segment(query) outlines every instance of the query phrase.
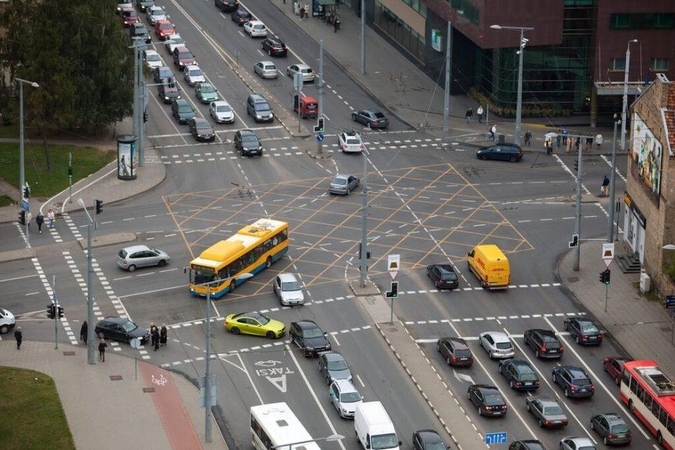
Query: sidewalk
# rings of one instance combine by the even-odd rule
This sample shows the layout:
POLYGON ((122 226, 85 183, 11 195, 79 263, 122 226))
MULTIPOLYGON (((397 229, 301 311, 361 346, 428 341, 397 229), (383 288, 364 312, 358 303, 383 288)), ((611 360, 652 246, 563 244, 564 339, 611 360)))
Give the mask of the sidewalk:
POLYGON ((6 335, 0 343, 0 360, 3 366, 25 368, 43 373, 54 379, 76 448, 81 449, 105 449, 134 448, 187 450, 198 449, 228 449, 227 445, 212 415, 212 443, 204 444, 204 409, 198 406, 199 389, 182 377, 139 360, 136 372, 134 359, 107 352, 105 364, 97 361, 95 365, 87 365, 87 347, 61 344, 57 351, 52 343, 24 341, 19 352, 10 334, 6 335))

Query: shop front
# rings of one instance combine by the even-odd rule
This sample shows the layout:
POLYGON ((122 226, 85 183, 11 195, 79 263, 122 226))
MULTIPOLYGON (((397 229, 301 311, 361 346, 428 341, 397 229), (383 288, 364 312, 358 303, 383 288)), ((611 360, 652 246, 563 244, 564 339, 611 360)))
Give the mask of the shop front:
POLYGON ((644 215, 634 203, 633 200, 627 192, 624 192, 624 204, 625 202, 623 227, 624 233, 624 241, 639 258, 641 264, 644 264, 644 252, 646 228, 646 219, 644 215))

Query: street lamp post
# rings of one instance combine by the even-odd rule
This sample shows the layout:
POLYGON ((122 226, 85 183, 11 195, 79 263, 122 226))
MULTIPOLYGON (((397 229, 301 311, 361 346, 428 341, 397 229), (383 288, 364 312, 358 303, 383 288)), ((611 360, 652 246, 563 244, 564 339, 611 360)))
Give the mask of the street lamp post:
POLYGON ((20 160, 19 162, 20 166, 20 178, 19 182, 20 198, 23 198, 23 191, 25 184, 25 154, 24 131, 24 120, 23 85, 28 84, 37 89, 40 85, 36 82, 32 82, 24 79, 15 78, 15 82, 19 82, 20 112, 20 140, 19 138, 20 160))
POLYGON ((522 104, 522 94, 523 72, 524 57, 523 57, 525 46, 528 41, 524 36, 524 32, 533 30, 533 27, 519 27, 513 26, 491 25, 491 29, 506 30, 516 30, 520 31, 519 54, 518 82, 517 89, 516 123, 515 126, 515 138, 514 140, 517 145, 520 145, 521 141, 522 104))
POLYGON ((95 364, 95 351, 94 347, 95 343, 94 311, 93 304, 93 273, 92 250, 92 226, 95 222, 90 215, 82 198, 78 199, 78 203, 83 209, 88 218, 87 227, 87 261, 88 265, 87 276, 87 319, 88 323, 87 350, 87 358, 88 364, 92 365, 95 364))
POLYGON ((288 449, 292 449, 293 446, 301 445, 303 444, 321 441, 328 441, 326 442, 338 441, 344 439, 344 435, 334 434, 329 436, 308 440, 303 441, 277 445, 269 447, 272 449, 280 449, 288 447, 288 449))
POLYGON ((626 53, 624 76, 623 104, 622 108, 621 125, 621 148, 624 152, 626 150, 625 146, 626 124, 627 120, 628 94, 629 67, 630 61, 630 44, 639 42, 637 39, 633 39, 628 41, 626 53))
POLYGON ((607 238, 607 242, 610 243, 614 241, 614 234, 615 192, 616 162, 616 137, 618 124, 623 123, 623 120, 616 120, 616 113, 614 116, 614 130, 612 148, 611 172, 610 183, 610 190, 608 218, 607 238))

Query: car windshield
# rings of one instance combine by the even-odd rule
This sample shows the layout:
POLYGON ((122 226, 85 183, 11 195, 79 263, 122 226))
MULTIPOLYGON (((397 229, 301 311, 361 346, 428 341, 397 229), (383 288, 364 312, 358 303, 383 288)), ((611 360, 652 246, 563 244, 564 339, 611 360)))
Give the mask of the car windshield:
POLYGON ((159 55, 157 54, 148 54, 146 57, 147 61, 161 61, 161 59, 159 55))
POLYGON ((190 70, 189 75, 191 77, 197 77, 202 76, 202 71, 198 69, 192 69, 194 70, 190 70))
POLYGON ((257 137, 253 135, 242 135, 242 142, 251 143, 257 143, 258 141, 257 137))
POLYGON ((582 324, 581 328, 583 333, 598 333, 599 331, 597 327, 594 324, 590 323, 585 323, 587 324, 582 324))
POLYGON ((200 121, 196 123, 196 128, 200 130, 205 130, 213 128, 211 126, 208 122, 204 122, 200 121))
POLYGON ((184 50, 179 52, 179 57, 182 59, 190 59, 193 57, 190 51, 188 50, 184 50))
POLYGON ((162 23, 164 24, 160 24, 159 28, 164 31, 167 30, 173 29, 173 25, 169 23, 162 23))
POLYGON ((338 359, 336 360, 330 360, 327 362, 327 366, 329 370, 344 370, 348 369, 348 365, 344 359, 338 359))
MULTIPOLYGON (((349 137, 346 139, 346 143, 352 145, 358 145, 361 143, 360 139, 353 137, 349 137)), ((307 106, 312 106, 311 104, 307 106)))
POLYGON ((315 338, 323 336, 323 333, 321 329, 317 328, 309 328, 304 330, 303 334, 305 338, 315 338))
POLYGON ((614 434, 622 434, 627 433, 630 431, 628 426, 624 423, 620 424, 618 424, 611 426, 611 433, 614 434))
POLYGON ((504 403, 503 399, 502 399, 501 395, 497 394, 487 394, 485 397, 484 403, 487 405, 503 405, 504 403))
POLYGON ((286 292, 289 291, 297 291, 301 290, 301 285, 296 281, 290 281, 286 282, 282 282, 282 290, 286 292))
POLYGON ((185 43, 183 42, 185 41, 181 38, 171 38, 169 44, 178 45, 185 43))
POLYGON ((220 105, 216 107, 216 111, 220 113, 232 112, 232 108, 228 105, 220 105))
POLYGON ((562 409, 558 406, 550 406, 552 407, 548 407, 544 408, 544 414, 549 416, 556 415, 563 415, 563 413, 562 409))
POLYGON ((512 349, 512 345, 508 342, 500 342, 496 343, 496 349, 508 350, 512 349))
POLYGON ((371 437, 371 449, 376 450, 381 449, 385 449, 398 447, 398 443, 397 439, 396 434, 392 433, 391 434, 373 435, 371 437))
POLYGON ((128 333, 133 331, 137 329, 138 328, 136 324, 130 321, 128 321, 121 325, 123 326, 124 331, 128 333))
POLYGON ((255 109, 260 112, 265 112, 270 110, 269 106, 267 103, 261 104, 263 103, 257 103, 255 109))
POLYGON ((357 392, 348 392, 350 393, 345 393, 341 394, 340 399, 341 403, 351 403, 361 401, 361 397, 359 393, 357 392))
POLYGON ((344 178, 338 178, 334 179, 332 184, 339 185, 345 185, 347 184, 347 180, 344 178))
POLYGON ((374 113, 375 118, 378 119, 385 119, 385 118, 384 114, 380 112, 375 112, 377 113, 374 113))
POLYGON ((191 113, 192 111, 192 109, 190 105, 180 105, 178 111, 181 113, 191 113))
POLYGON ((248 316, 258 321, 261 325, 265 325, 269 323, 270 321, 271 320, 262 314, 252 313, 248 316))
POLYGON ((591 383, 589 379, 581 378, 579 378, 574 380, 573 384, 579 386, 586 386, 591 385, 591 383))
POLYGON ((215 90, 212 85, 208 84, 202 84, 200 88, 200 91, 203 93, 210 93, 215 92, 215 90))

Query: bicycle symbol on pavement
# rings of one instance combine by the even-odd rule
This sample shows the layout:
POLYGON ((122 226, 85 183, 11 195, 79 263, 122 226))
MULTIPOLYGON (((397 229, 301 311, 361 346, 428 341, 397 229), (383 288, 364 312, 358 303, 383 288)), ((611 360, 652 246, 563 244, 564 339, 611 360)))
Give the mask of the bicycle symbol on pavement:
POLYGON ((160 386, 164 386, 169 381, 162 375, 161 374, 159 378, 155 378, 155 376, 153 375, 151 375, 152 379, 152 383, 156 384, 160 386))

